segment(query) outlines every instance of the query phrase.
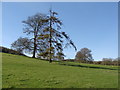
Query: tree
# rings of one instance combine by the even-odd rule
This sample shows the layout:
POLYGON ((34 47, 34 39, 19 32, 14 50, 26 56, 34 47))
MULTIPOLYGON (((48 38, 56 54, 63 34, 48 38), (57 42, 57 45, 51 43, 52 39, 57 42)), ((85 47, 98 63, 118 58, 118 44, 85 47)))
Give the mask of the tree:
POLYGON ((119 62, 118 58, 114 59, 113 60, 113 65, 119 65, 119 64, 118 60, 119 62))
POLYGON ((32 38, 31 39, 33 43, 33 49, 32 47, 33 51, 33 56, 31 57, 35 58, 36 53, 39 49, 40 51, 40 47, 42 43, 43 42, 39 39, 37 38, 40 37, 41 34, 43 34, 43 30, 44 28, 47 24, 47 22, 45 21, 47 17, 45 14, 38 13, 33 16, 29 17, 28 18, 28 19, 24 21, 23 22, 24 26, 25 25, 24 29, 24 33, 27 33, 27 35, 32 35, 32 38))
POLYGON ((105 65, 112 65, 113 61, 113 59, 111 58, 103 58, 102 60, 102 64, 105 65))
POLYGON ((73 42, 66 33, 61 31, 61 27, 63 24, 61 20, 59 20, 58 16, 57 18, 58 13, 51 10, 49 11, 50 13, 45 21, 49 24, 48 25, 43 31, 44 32, 39 39, 43 39, 47 41, 44 42, 47 42, 49 44, 44 51, 45 52, 43 52, 38 55, 43 55, 41 56, 47 55, 47 56, 49 59, 50 64, 54 58, 63 59, 65 55, 64 56, 63 49, 64 48, 71 45, 76 49, 74 50, 77 50, 73 42), (66 43, 64 42, 66 39, 66 43))
POLYGON ((83 62, 89 62, 93 61, 92 54, 91 55, 91 50, 90 50, 87 48, 83 48, 79 51, 78 51, 75 57, 76 60, 83 62))
POLYGON ((19 38, 11 44, 11 48, 19 52, 19 53, 23 53, 25 51, 26 52, 30 52, 31 51, 32 43, 30 40, 31 39, 25 38, 19 37, 21 38, 19 38))
MULTIPOLYGON (((32 42, 30 49, 33 54, 33 56, 31 57, 35 58, 37 54, 37 57, 44 59, 49 59, 49 62, 52 62, 53 59, 64 59, 65 56, 63 52, 63 49, 69 46, 73 46, 76 51, 77 49, 73 42, 65 32, 63 32, 60 30, 62 25, 63 25, 62 21, 57 17, 58 13, 54 12, 55 11, 50 10, 50 14, 48 15, 43 14, 39 13, 34 15, 35 16, 28 17, 28 19, 24 21, 23 20, 24 28, 24 33, 27 33, 25 34, 30 35, 31 39, 30 37, 30 42, 32 42)), ((21 48, 25 46, 22 46, 17 49, 18 50, 22 52, 23 48, 21 48)))

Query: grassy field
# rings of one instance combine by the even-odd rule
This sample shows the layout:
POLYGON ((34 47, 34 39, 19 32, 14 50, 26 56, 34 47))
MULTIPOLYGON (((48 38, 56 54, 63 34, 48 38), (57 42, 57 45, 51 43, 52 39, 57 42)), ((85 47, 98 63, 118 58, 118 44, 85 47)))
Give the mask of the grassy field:
POLYGON ((44 61, 36 59, 26 57, 22 56, 15 55, 2 53, 0 53, 1 54, 2 54, 2 61, 3 69, 2 67, 3 73, 3 79, 2 84, 3 88, 117 88, 118 86, 118 70, 117 66, 107 66, 101 65, 83 64, 76 63, 71 62, 61 63, 57 62, 49 63, 48 61, 44 61))

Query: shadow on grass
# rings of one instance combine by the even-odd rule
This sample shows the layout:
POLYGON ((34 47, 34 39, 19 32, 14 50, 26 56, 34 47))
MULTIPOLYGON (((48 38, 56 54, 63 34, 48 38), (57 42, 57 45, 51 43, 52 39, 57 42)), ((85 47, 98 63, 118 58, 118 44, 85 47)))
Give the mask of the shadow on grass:
POLYGON ((79 65, 67 64, 59 64, 62 65, 68 66, 79 67, 88 68, 101 69, 114 70, 119 70, 117 69, 110 68, 102 67, 90 66, 83 65, 79 65))

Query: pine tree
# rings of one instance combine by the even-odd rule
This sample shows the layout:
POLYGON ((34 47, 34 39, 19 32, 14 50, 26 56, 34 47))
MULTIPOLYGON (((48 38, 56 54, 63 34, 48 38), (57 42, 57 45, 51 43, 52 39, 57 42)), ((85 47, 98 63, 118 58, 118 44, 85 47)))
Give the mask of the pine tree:
POLYGON ((61 27, 63 24, 61 20, 59 20, 58 16, 57 18, 58 13, 51 10, 48 12, 50 13, 47 18, 46 22, 48 23, 48 26, 43 30, 44 34, 40 36, 42 37, 38 38, 41 39, 41 38, 47 41, 44 41, 50 45, 48 46, 47 46, 43 53, 40 54, 44 55, 42 56, 47 55, 48 59, 49 57, 49 62, 51 63, 53 59, 64 59, 64 55, 65 56, 63 52, 63 49, 68 46, 71 45, 76 49, 74 50, 77 50, 76 47, 73 42, 66 33, 61 31, 61 27), (64 41, 66 38, 66 44, 64 41))

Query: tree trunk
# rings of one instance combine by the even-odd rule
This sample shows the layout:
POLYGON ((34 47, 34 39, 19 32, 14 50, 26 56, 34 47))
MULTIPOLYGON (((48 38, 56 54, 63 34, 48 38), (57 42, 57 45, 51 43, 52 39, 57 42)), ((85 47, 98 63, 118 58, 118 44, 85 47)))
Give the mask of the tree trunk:
POLYGON ((50 57, 49 63, 52 63, 52 61, 50 57))
POLYGON ((51 33, 52 26, 51 13, 51 9, 50 12, 50 26, 49 30, 50 34, 50 56, 49 63, 51 63, 52 62, 51 57, 51 48, 52 44, 51 39, 52 38, 51 33))
POLYGON ((35 58, 36 50, 37 45, 36 44, 36 37, 35 35, 34 41, 34 45, 33 54, 32 58, 35 58))
POLYGON ((33 54, 32 58, 35 58, 36 50, 36 44, 34 44, 34 47, 33 54))

